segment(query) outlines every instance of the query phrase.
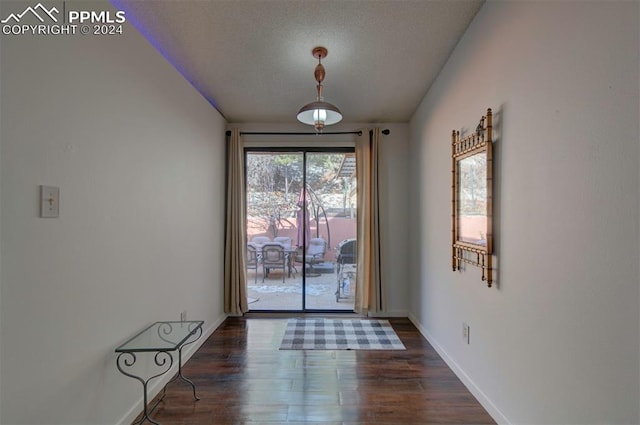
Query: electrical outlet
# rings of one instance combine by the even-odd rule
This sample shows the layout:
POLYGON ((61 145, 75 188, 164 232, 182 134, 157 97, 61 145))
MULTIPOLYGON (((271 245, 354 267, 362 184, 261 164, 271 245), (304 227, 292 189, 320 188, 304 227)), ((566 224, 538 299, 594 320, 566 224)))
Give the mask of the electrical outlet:
POLYGON ((470 328, 464 321, 463 323, 463 339, 468 345, 470 342, 470 328))
POLYGON ((180 321, 186 321, 187 319, 187 311, 185 310, 180 313, 180 321))

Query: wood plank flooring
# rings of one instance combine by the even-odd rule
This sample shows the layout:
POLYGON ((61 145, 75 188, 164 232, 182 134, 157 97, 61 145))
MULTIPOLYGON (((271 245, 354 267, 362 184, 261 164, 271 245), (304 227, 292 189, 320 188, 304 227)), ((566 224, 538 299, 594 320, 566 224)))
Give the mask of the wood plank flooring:
POLYGON ((183 374, 194 381, 200 401, 194 401, 190 387, 184 383, 174 382, 168 386, 166 395, 151 417, 164 425, 245 424, 385 425, 396 424, 495 424, 492 419, 408 319, 389 319, 407 349, 403 351, 282 351, 278 349, 286 324, 286 319, 248 318, 228 318, 209 338, 183 367, 183 374))

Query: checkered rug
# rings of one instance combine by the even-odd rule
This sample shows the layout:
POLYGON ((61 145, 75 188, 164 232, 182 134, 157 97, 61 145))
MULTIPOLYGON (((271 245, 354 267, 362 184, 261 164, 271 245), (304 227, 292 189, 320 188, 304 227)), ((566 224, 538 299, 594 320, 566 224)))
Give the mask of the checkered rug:
POLYGON ((316 318, 312 319, 290 319, 279 350, 404 350, 405 347, 387 320, 349 319, 331 319, 316 318))

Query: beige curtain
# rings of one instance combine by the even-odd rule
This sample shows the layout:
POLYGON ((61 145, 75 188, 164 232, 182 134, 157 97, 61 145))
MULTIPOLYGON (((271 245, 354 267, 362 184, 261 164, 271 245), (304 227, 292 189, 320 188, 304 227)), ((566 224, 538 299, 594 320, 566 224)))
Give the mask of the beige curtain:
POLYGON ((227 176, 226 199, 226 214, 224 272, 224 312, 233 315, 241 315, 248 310, 246 280, 246 258, 245 225, 244 170, 244 154, 239 129, 233 129, 227 148, 227 176))
POLYGON ((358 270, 356 280, 355 311, 363 315, 384 311, 383 289, 381 276, 380 241, 379 193, 378 182, 379 158, 381 131, 378 127, 368 132, 364 132, 356 141, 357 199, 357 264, 358 270))

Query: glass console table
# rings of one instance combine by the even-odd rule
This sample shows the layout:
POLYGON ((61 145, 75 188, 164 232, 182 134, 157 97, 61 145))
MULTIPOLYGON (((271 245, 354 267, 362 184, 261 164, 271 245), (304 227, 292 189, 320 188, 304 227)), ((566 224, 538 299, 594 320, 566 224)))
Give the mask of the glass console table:
POLYGON ((165 396, 166 386, 162 389, 162 394, 151 409, 147 408, 148 399, 147 389, 150 381, 165 374, 172 368, 174 361, 171 352, 178 351, 178 373, 167 385, 177 379, 181 379, 192 386, 194 399, 199 400, 196 394, 194 383, 182 375, 182 349, 186 346, 195 342, 201 337, 203 321, 166 321, 154 323, 114 350, 118 355, 116 362, 118 370, 123 374, 139 381, 143 385, 144 401, 144 410, 141 419, 133 424, 141 424, 146 420, 154 424, 159 424, 151 419, 150 415, 165 396), (154 353, 153 362, 158 370, 151 376, 144 378, 135 374, 135 366, 137 359, 136 353, 154 353))

